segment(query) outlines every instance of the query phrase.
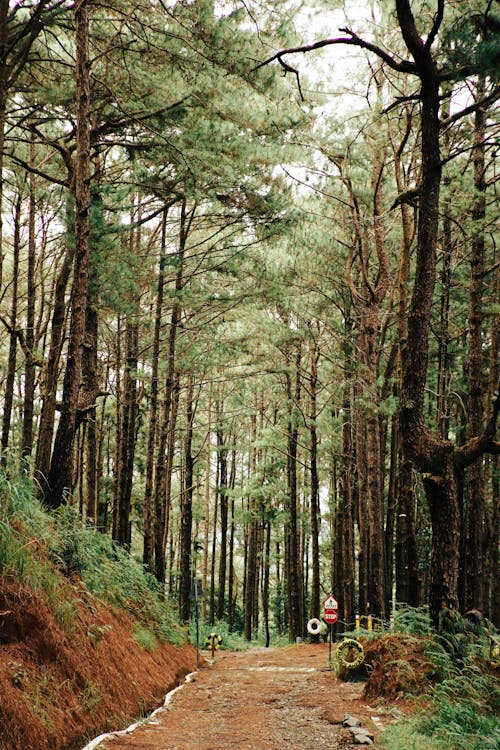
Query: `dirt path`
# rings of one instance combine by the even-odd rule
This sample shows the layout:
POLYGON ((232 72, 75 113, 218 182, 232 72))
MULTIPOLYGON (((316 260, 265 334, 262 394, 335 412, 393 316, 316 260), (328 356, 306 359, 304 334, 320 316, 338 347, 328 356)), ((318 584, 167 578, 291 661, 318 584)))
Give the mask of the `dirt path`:
POLYGON ((300 644, 289 648, 259 649, 238 653, 218 651, 213 665, 206 663, 189 683, 175 694, 169 704, 157 712, 152 720, 137 727, 130 734, 112 735, 98 745, 98 750, 275 750, 344 749, 353 747, 351 733, 340 725, 346 713, 354 715, 375 735, 375 743, 382 721, 362 699, 362 683, 339 681, 328 667, 328 644, 300 644))

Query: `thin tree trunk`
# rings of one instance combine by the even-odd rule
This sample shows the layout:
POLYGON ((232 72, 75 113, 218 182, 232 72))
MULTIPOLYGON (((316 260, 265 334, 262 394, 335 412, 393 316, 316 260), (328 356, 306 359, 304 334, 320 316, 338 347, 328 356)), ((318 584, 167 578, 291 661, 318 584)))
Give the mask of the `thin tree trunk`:
POLYGON ((216 430, 217 440, 217 457, 219 464, 220 528, 220 545, 219 568, 218 584, 217 615, 218 621, 224 618, 227 557, 228 506, 227 448, 221 423, 223 408, 222 402, 218 407, 218 422, 216 430))
MULTIPOLYGON (((467 434, 469 438, 480 434, 483 428, 484 410, 483 375, 484 364, 483 349, 483 293, 485 262, 485 239, 483 226, 486 210, 485 151, 486 109, 481 107, 476 110, 475 121, 473 159, 474 167, 474 196, 472 214, 474 225, 472 244, 470 294, 468 319, 469 323, 467 369, 467 434)), ((466 503, 464 524, 465 540, 462 567, 464 574, 464 589, 462 603, 464 610, 476 609, 482 611, 484 606, 483 573, 484 560, 483 537, 484 533, 485 487, 483 462, 478 460, 468 468, 466 476, 466 503)), ((476 96, 480 99, 485 95, 485 82, 483 77, 479 77, 476 86, 476 96)))
POLYGON ((303 595, 302 570, 299 546, 298 495, 297 461, 298 457, 298 429, 297 410, 300 400, 301 385, 300 380, 300 367, 301 353, 300 346, 297 346, 295 357, 288 356, 289 367, 294 363, 294 384, 290 372, 286 373, 287 391, 287 398, 289 403, 287 433, 287 443, 288 447, 287 462, 288 510, 289 514, 288 531, 288 592, 289 634, 291 642, 304 636, 304 626, 305 622, 303 595))
POLYGON ((123 391, 121 425, 121 449, 119 458, 118 509, 118 523, 114 540, 129 550, 131 538, 130 520, 132 485, 136 437, 137 399, 138 336, 138 324, 135 319, 127 318, 125 331, 126 337, 126 361, 123 379, 123 391))
POLYGON ((3 239, 3 210, 4 188, 4 154, 5 132, 7 109, 7 85, 9 71, 5 57, 5 52, 7 48, 8 34, 9 0, 0 0, 0 46, 2 61, 0 65, 0 290, 3 286, 3 262, 4 258, 3 239))
POLYGON ((211 468, 211 395, 209 395, 207 411, 207 429, 206 448, 205 471, 205 491, 204 495, 205 503, 205 510, 203 530, 204 530, 203 536, 204 540, 203 547, 202 578, 202 587, 205 594, 202 604, 202 615, 204 622, 207 617, 207 598, 206 594, 207 590, 208 572, 209 550, 210 518, 210 490, 211 468))
POLYGON ((193 425, 195 409, 194 404, 194 387, 192 375, 189 375, 186 393, 186 430, 183 449, 184 461, 184 481, 181 490, 180 529, 180 547, 179 614, 181 621, 188 622, 190 615, 191 565, 192 531, 192 524, 193 512, 192 508, 193 490, 193 460, 192 449, 193 425))
POLYGON ((317 617, 320 611, 320 568, 319 545, 320 516, 319 497, 319 481, 317 459, 318 440, 317 431, 317 393, 319 349, 315 341, 311 349, 311 365, 309 381, 310 393, 310 415, 309 419, 310 445, 310 476, 311 480, 310 497, 311 531, 312 565, 312 576, 310 606, 310 618, 317 617))
MULTIPOLYGON (((35 380, 35 362, 34 358, 35 338, 35 270, 36 256, 35 233, 36 198, 36 179, 34 174, 30 172, 29 181, 29 202, 28 235, 27 284, 27 302, 25 336, 26 348, 26 353, 24 373, 23 424, 22 447, 22 457, 31 456, 33 445, 33 427, 35 380)), ((33 139, 30 144, 30 162, 33 166, 35 158, 35 149, 33 139)))
POLYGON ((84 414, 86 430, 86 495, 87 517, 89 522, 96 525, 98 520, 98 498, 99 490, 98 486, 97 455, 96 395, 99 391, 97 367, 98 335, 98 320, 96 298, 91 298, 87 309, 86 336, 83 354, 82 371, 82 377, 83 393, 87 395, 88 405, 84 414))
POLYGON ((148 440, 146 462, 144 499, 143 518, 144 524, 143 563, 148 571, 154 573, 154 535, 155 521, 154 517, 155 509, 153 499, 153 487, 155 448, 157 435, 158 385, 158 373, 160 349, 161 330, 165 277, 166 231, 167 209, 165 208, 162 215, 161 237, 156 300, 153 346, 151 369, 151 387, 148 440))
MULTIPOLYGON (((398 461, 395 561, 396 601, 403 602, 415 607, 419 605, 419 584, 418 555, 416 535, 416 504, 412 463, 404 449, 400 426, 400 415, 398 411, 398 461)), ((401 208, 402 237, 398 275, 398 285, 397 332, 400 375, 398 386, 398 396, 402 388, 402 360, 408 341, 407 320, 408 288, 410 272, 410 252, 415 232, 415 222, 411 217, 416 211, 403 201, 401 208)), ((401 162, 402 153, 412 125, 412 109, 406 107, 406 128, 402 139, 394 153, 395 176, 399 195, 407 189, 401 162)))
POLYGON ((17 357, 17 328, 18 286, 20 246, 20 232, 22 197, 19 191, 16 200, 14 214, 13 263, 11 291, 12 295, 10 319, 9 349, 2 422, 2 430, 0 452, 2 465, 7 466, 7 452, 11 423, 11 418, 14 399, 14 393, 17 357))
MULTIPOLYGON (((167 518, 169 503, 166 499, 166 485, 170 486, 171 477, 166 465, 168 446, 173 444, 172 406, 176 379, 176 346, 177 332, 182 310, 179 297, 184 284, 183 280, 185 247, 189 229, 186 210, 186 201, 182 200, 181 211, 177 272, 175 282, 175 297, 173 303, 170 322, 167 357, 167 364, 161 420, 162 428, 159 439, 156 466, 154 492, 155 524, 155 576, 160 583, 164 583, 165 575, 166 541, 168 537, 167 518)), ((191 214, 191 221, 194 214, 194 208, 191 214)))
MULTIPOLYGON (((244 611, 244 636, 247 641, 251 641, 254 625, 253 617, 254 611, 254 596, 257 561, 257 522, 256 515, 255 500, 252 495, 248 500, 247 545, 245 559, 244 611)), ((250 476, 255 476, 257 463, 255 443, 257 435, 257 417, 254 412, 250 418, 250 446, 249 469, 250 476)))
POLYGON ((65 295, 74 257, 74 248, 68 245, 63 259, 63 263, 58 275, 55 286, 49 349, 46 359, 42 367, 40 378, 42 402, 42 408, 39 427, 35 467, 35 480, 41 494, 45 494, 49 472, 55 419, 58 376, 66 322, 66 306, 65 295))
POLYGON ((120 458, 122 451, 123 432, 122 427, 122 403, 123 397, 122 376, 121 374, 123 365, 122 356, 122 320, 120 315, 118 315, 116 331, 116 361, 115 365, 116 381, 115 415, 116 423, 115 427, 114 468, 113 516, 112 527, 112 538, 117 540, 119 533, 119 489, 121 486, 121 463, 120 458))

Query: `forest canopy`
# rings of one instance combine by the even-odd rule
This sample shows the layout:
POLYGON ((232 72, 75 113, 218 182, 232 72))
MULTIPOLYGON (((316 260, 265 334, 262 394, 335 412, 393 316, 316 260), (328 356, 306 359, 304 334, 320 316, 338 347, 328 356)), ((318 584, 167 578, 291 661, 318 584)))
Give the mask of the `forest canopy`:
POLYGON ((332 591, 338 599, 341 630, 353 625, 356 613, 387 621, 398 603, 428 607, 436 624, 442 609, 476 610, 500 624, 498 565, 499 519, 499 280, 496 155, 500 17, 491 0, 373 0, 372 4, 309 2, 167 1, 0 0, 0 367, 2 472, 28 474, 47 509, 74 506, 80 519, 142 562, 187 622, 191 616, 193 583, 201 581, 204 617, 211 623, 224 619, 250 639, 258 630, 303 638, 308 618, 322 616, 322 600, 332 591))

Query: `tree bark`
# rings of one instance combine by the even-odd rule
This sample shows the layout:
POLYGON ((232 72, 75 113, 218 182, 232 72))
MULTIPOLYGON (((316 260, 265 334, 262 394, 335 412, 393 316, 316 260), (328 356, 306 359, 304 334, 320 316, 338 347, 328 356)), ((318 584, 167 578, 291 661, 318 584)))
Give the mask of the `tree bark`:
POLYGON ((311 348, 311 357, 309 381, 310 397, 309 431, 310 435, 310 477, 311 481, 310 494, 311 540, 311 549, 312 559, 311 563, 312 575, 310 605, 310 618, 318 617, 320 612, 320 565, 319 544, 320 516, 319 493, 319 482, 317 456, 318 445, 317 424, 317 390, 318 376, 319 348, 315 340, 311 348))
MULTIPOLYGON (((486 210, 485 153, 486 107, 479 107, 475 114, 474 146, 473 151, 474 177, 474 195, 472 213, 474 226, 472 242, 469 310, 468 353, 466 366, 467 376, 467 438, 480 434, 483 428, 484 406, 483 372, 484 368, 483 341, 483 294, 485 263, 485 248, 484 221, 486 210)), ((483 571, 484 562, 483 545, 484 534, 485 488, 483 461, 478 460, 468 468, 466 476, 466 503, 464 523, 465 540, 462 567, 464 574, 464 588, 462 604, 464 610, 476 609, 482 611, 484 606, 483 571)), ((485 84, 484 77, 479 77, 476 87, 476 98, 483 98, 485 93, 485 84)))
POLYGON ((181 490, 180 529, 180 569, 179 592, 179 616, 182 621, 187 622, 190 616, 191 565, 192 533, 192 520, 193 516, 192 503, 193 496, 194 464, 192 452, 193 426, 195 412, 194 397, 194 385, 191 373, 188 377, 186 393, 186 430, 183 449, 184 463, 184 481, 181 490))
POLYGON ((154 548, 155 508, 153 500, 153 485, 155 450, 157 439, 157 420, 159 381, 158 376, 163 305, 165 278, 166 228, 167 210, 165 207, 162 216, 160 251, 158 273, 152 358, 151 365, 151 389, 149 415, 149 425, 146 464, 143 515, 144 526, 143 549, 143 563, 149 572, 154 573, 154 548))
POLYGON ((60 418, 53 449, 45 498, 50 508, 57 508, 63 503, 65 491, 71 490, 72 454, 81 371, 82 349, 84 344, 88 278, 90 214, 90 76, 88 0, 82 0, 75 7, 76 59, 77 114, 76 123, 75 218, 75 254, 71 302, 71 317, 66 366, 63 387, 63 399, 60 418))
MULTIPOLYGON (((35 282, 36 249, 35 240, 36 192, 36 181, 35 176, 32 172, 29 177, 29 201, 27 279, 27 304, 25 333, 26 351, 24 375, 23 422, 22 448, 21 453, 23 457, 31 456, 33 445, 33 426, 35 382, 35 362, 34 358, 35 338, 35 298, 36 293, 35 282)), ((30 144, 30 162, 33 166, 35 158, 35 149, 33 139, 30 144)))
POLYGON ((20 191, 16 198, 14 214, 13 260, 11 293, 12 294, 10 320, 9 347, 2 424, 2 429, 0 449, 1 462, 3 466, 7 466, 7 453, 10 432, 12 411, 14 400, 14 394, 17 354, 17 343, 18 291, 20 248, 21 215, 22 199, 20 191))
POLYGON ((226 579, 228 515, 228 499, 227 448, 221 423, 223 406, 221 403, 218 407, 218 422, 216 430, 217 442, 217 456, 219 464, 220 530, 220 547, 217 604, 217 616, 218 620, 222 621, 224 617, 225 601, 226 579))
POLYGON ((292 642, 304 636, 305 615, 304 610, 302 570, 299 541, 298 499, 298 479, 297 475, 298 453, 298 406, 300 402, 301 388, 300 372, 301 350, 300 344, 296 344, 295 357, 291 351, 287 352, 288 369, 286 375, 286 394, 288 402, 287 447, 287 466, 288 512, 289 516, 287 537, 288 543, 288 593, 289 637, 292 642))
POLYGON ((138 324, 135 318, 128 317, 126 323, 126 360, 122 386, 123 390, 121 424, 121 435, 117 492, 117 524, 113 538, 121 545, 130 550, 131 534, 130 517, 133 473, 136 437, 136 423, 138 407, 137 398, 138 333, 138 324))

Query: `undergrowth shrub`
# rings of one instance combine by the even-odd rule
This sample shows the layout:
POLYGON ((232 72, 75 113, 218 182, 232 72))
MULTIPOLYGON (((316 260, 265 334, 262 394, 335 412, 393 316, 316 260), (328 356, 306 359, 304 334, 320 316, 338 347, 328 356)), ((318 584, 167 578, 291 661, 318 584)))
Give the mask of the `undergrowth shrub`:
POLYGON ((108 537, 82 521, 76 508, 68 504, 49 514, 36 499, 34 484, 23 473, 11 480, 4 471, 0 471, 0 575, 6 580, 10 579, 45 593, 49 604, 56 610, 56 616, 67 632, 72 632, 72 607, 61 605, 60 582, 55 569, 59 569, 69 579, 80 578, 88 590, 99 599, 116 607, 127 610, 159 639, 181 645, 186 639, 185 629, 181 628, 169 603, 161 598, 159 584, 128 552, 116 544, 108 537))
POLYGON ((424 654, 429 666, 429 691, 425 697, 418 699, 419 710, 415 717, 401 724, 387 728, 383 734, 383 745, 390 750, 441 750, 495 750, 500 747, 500 726, 497 719, 500 708, 500 684, 489 666, 490 638, 486 628, 481 632, 477 629, 472 632, 436 633, 426 639, 424 654))

